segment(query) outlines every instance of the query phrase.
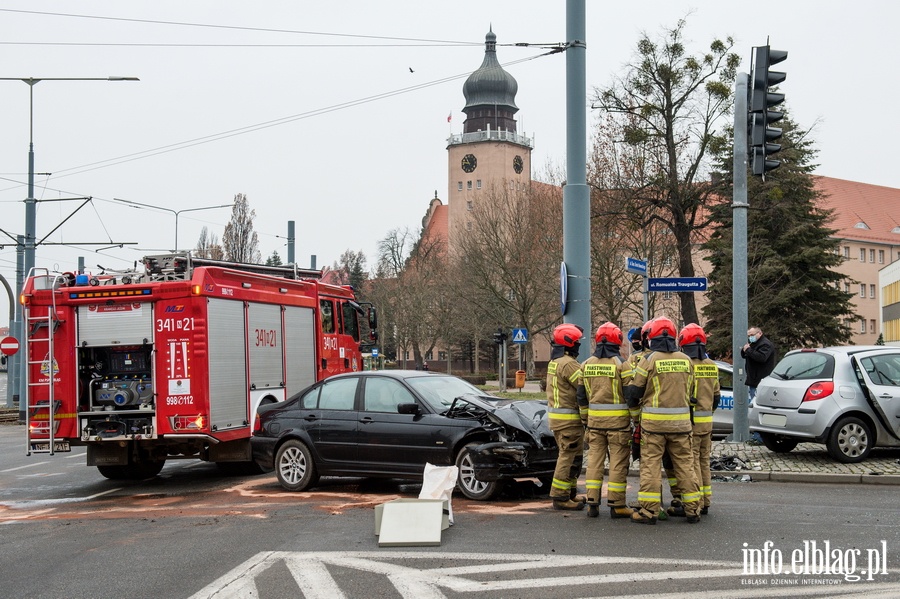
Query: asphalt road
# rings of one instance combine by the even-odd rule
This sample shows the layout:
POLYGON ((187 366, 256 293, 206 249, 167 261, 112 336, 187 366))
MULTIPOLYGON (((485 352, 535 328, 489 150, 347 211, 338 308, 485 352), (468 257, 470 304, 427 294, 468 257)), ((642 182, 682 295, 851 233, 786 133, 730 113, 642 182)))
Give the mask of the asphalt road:
MULTIPOLYGON (((894 486, 759 482, 714 482, 713 509, 697 526, 676 519, 645 527, 607 518, 587 519, 584 512, 566 513, 548 509, 549 502, 526 485, 496 502, 482 503, 453 498, 455 525, 443 532, 440 547, 379 548, 374 531, 374 506, 398 497, 416 498, 418 486, 392 482, 327 480, 311 493, 283 493, 273 476, 227 477, 213 465, 187 461, 169 463, 158 478, 135 482, 109 481, 85 465, 81 448, 70 454, 25 456, 21 425, 0 427, 0 586, 4 596, 38 598, 87 597, 174 597, 438 598, 659 597, 872 596, 895 597, 900 578, 900 514, 894 486)), ((629 499, 637 497, 637 479, 629 479, 629 499)))

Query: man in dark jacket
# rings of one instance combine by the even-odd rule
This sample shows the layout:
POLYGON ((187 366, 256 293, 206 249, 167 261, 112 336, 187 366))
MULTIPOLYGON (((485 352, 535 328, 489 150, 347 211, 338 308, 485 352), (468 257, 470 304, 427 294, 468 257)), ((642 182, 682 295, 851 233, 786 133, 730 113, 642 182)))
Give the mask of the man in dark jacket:
POLYGON ((746 377, 746 384, 749 390, 749 400, 753 400, 755 396, 757 387, 760 381, 771 373, 775 367, 776 353, 773 343, 765 336, 759 327, 754 326, 748 329, 748 342, 741 348, 741 356, 745 359, 746 377))

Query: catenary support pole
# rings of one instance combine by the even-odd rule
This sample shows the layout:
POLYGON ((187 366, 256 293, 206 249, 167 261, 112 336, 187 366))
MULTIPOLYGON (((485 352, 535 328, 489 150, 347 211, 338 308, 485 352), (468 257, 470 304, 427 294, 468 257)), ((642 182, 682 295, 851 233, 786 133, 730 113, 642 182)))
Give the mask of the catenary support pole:
MULTIPOLYGON (((568 301, 564 321, 581 327, 585 332, 585 339, 591 339, 590 236, 590 194, 586 182, 586 45, 585 0, 566 0, 566 33, 567 37, 566 60, 567 169, 566 184, 563 190, 563 259, 566 265, 568 281, 568 301)), ((583 342, 580 349, 579 360, 587 359, 591 352, 591 343, 583 342)))

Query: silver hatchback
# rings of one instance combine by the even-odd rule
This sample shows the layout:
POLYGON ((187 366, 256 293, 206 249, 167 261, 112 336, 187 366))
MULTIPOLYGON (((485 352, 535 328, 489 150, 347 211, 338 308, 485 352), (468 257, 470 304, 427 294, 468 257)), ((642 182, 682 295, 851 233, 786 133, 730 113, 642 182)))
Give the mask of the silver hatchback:
POLYGON ((881 346, 843 346, 790 351, 776 366, 771 375, 763 379, 759 385, 749 415, 750 431, 759 432, 766 447, 775 452, 790 452, 800 442, 825 443, 828 452, 835 460, 846 463, 859 462, 866 458, 873 447, 900 447, 900 348, 881 346))

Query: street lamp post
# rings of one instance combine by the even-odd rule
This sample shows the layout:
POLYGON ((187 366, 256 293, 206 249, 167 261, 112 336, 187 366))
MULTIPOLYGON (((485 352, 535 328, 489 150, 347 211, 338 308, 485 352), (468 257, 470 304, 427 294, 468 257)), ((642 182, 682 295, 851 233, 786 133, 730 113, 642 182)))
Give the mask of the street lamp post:
MULTIPOLYGON (((34 155, 33 132, 33 93, 34 85, 42 81, 140 81, 137 77, 110 76, 103 78, 90 77, 80 78, 61 77, 57 78, 18 78, 0 77, 0 81, 23 81, 29 86, 29 137, 27 197, 25 201, 25 219, 24 258, 22 272, 16 274, 24 281, 34 266, 35 260, 36 216, 36 200, 34 196, 34 155)), ((21 385, 25 383, 27 359, 20 357, 18 366, 22 374, 18 380, 13 381, 14 385, 13 394, 21 397, 21 385)), ((21 323, 22 317, 21 309, 17 301, 16 308, 16 319, 17 329, 23 335, 26 327, 21 323)), ((20 415, 24 414, 24 405, 20 399, 20 415)))
POLYGON ((113 198, 114 201, 121 202, 126 204, 171 212, 175 215, 174 246, 174 251, 178 252, 178 220, 180 213, 207 210, 222 208, 231 208, 234 204, 226 204, 183 209, 177 210, 161 206, 153 205, 117 198, 113 198))

